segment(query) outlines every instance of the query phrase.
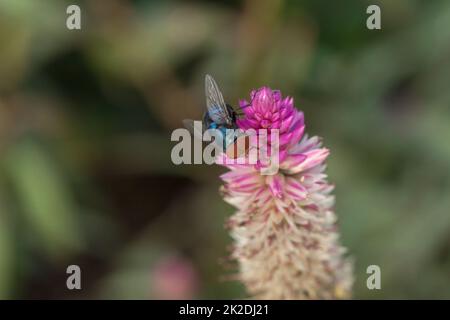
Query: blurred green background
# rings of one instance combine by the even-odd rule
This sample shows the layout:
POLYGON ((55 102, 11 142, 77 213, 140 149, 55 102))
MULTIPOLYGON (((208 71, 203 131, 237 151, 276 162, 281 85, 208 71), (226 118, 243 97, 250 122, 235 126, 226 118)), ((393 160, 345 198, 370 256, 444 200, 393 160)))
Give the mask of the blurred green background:
POLYGON ((375 1, 259 0, 237 1, 164 1, 124 0, 100 1, 0 0, 0 298, 68 298, 245 298, 243 287, 226 279, 235 266, 226 257, 231 240, 222 225, 234 209, 223 202, 218 192, 220 167, 202 165, 176 166, 170 162, 170 134, 186 118, 200 118, 204 103, 203 84, 205 72, 215 76, 227 100, 234 105, 254 88, 267 84, 295 98, 296 106, 305 112, 308 134, 323 136, 325 145, 331 149, 328 174, 336 186, 336 210, 339 217, 343 244, 348 247, 356 262, 355 298, 450 298, 450 1, 375 1), (82 31, 66 29, 66 6, 77 3, 82 9, 82 31), (66 268, 75 263, 82 269, 82 291, 66 290, 66 268), (366 267, 374 263, 382 267, 382 290, 366 289, 366 267), (382 31, 366 29, 366 7, 371 4, 381 5, 382 31))

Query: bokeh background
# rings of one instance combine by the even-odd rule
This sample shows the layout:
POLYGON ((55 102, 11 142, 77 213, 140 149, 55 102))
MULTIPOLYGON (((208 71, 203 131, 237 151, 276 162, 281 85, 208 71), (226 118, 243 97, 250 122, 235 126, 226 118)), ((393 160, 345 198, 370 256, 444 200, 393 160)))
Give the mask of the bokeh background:
POLYGON ((305 112, 308 134, 323 136, 325 145, 331 149, 328 174, 336 186, 336 210, 340 220, 341 238, 356 262, 355 298, 450 298, 450 2, 445 0, 347 1, 306 0, 190 1, 98 0, 92 1, 0 0, 0 298, 61 299, 133 298, 138 299, 197 298, 245 298, 241 284, 227 280, 235 265, 227 259, 227 247, 232 243, 223 224, 234 209, 223 202, 218 192, 220 167, 201 165, 174 166, 170 160, 170 134, 186 118, 200 118, 204 104, 203 82, 205 73, 211 73, 219 83, 228 102, 235 105, 253 89, 266 84, 296 98, 296 106, 305 112), (72 32, 66 28, 66 6, 77 3, 82 9, 82 30, 72 32), (371 4, 380 4, 382 15, 382 31, 366 29, 366 7, 371 4), (73 263, 82 269, 82 291, 66 290, 66 268, 73 263), (366 289, 367 265, 380 265, 382 273, 382 290, 366 289))

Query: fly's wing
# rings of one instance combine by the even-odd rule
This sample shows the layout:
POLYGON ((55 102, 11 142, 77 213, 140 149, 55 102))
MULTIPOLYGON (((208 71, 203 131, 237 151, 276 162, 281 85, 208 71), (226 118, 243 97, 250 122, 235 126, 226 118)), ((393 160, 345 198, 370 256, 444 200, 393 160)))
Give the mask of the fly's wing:
POLYGON ((183 123, 186 129, 188 129, 193 136, 198 139, 201 140, 203 139, 203 129, 200 121, 196 121, 189 119, 185 119, 184 118, 183 123), (197 122, 197 125, 194 123, 197 122))
POLYGON ((219 124, 223 124, 232 125, 232 121, 231 116, 228 111, 225 102, 221 93, 214 79, 209 75, 205 75, 205 90, 207 110, 210 117, 215 123, 219 124))

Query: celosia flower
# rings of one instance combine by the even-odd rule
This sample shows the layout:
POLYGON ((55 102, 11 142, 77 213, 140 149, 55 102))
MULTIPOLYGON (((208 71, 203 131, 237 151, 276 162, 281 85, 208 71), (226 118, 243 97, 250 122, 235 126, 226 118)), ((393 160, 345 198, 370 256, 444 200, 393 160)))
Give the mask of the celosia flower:
POLYGON ((280 92, 264 87, 251 93, 251 100, 239 102, 246 115, 237 122, 241 129, 278 129, 280 141, 279 172, 274 175, 262 175, 260 166, 252 164, 224 164, 231 170, 220 177, 226 182, 222 189, 226 201, 239 209, 227 222, 234 241, 232 257, 238 261, 239 267, 238 277, 245 285, 249 293, 255 298, 278 299, 320 299, 349 298, 352 282, 352 263, 344 257, 345 249, 340 246, 336 225, 336 217, 333 211, 334 198, 331 194, 334 185, 327 183, 324 162, 330 151, 322 146, 318 137, 303 136, 305 126, 303 113, 295 109, 292 98, 288 97, 283 99, 280 92))

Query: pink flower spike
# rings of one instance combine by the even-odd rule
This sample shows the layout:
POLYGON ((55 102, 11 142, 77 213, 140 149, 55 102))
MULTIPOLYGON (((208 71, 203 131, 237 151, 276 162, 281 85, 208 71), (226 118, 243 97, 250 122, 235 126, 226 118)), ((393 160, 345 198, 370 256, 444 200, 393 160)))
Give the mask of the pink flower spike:
POLYGON ((236 123, 242 129, 254 129, 257 133, 249 137, 251 149, 267 156, 252 163, 238 164, 227 164, 222 162, 230 171, 220 176, 224 182, 222 189, 225 201, 237 208, 237 212, 230 218, 229 226, 234 242, 231 256, 237 260, 239 268, 238 278, 242 281, 252 298, 263 299, 337 299, 350 297, 353 280, 352 262, 344 256, 345 249, 340 245, 336 223, 337 218, 334 212, 334 197, 331 193, 334 186, 328 182, 325 172, 325 161, 330 152, 327 148, 321 148, 321 139, 304 135, 305 125, 303 112, 296 110, 292 96, 283 98, 280 91, 264 87, 251 92, 249 102, 242 99, 239 103, 245 114, 236 123), (256 143, 263 140, 259 129, 267 129, 268 146, 256 143), (271 139, 270 134, 275 129, 279 129, 279 147, 271 139), (264 173, 275 165, 279 165, 279 169, 270 174, 264 173))

